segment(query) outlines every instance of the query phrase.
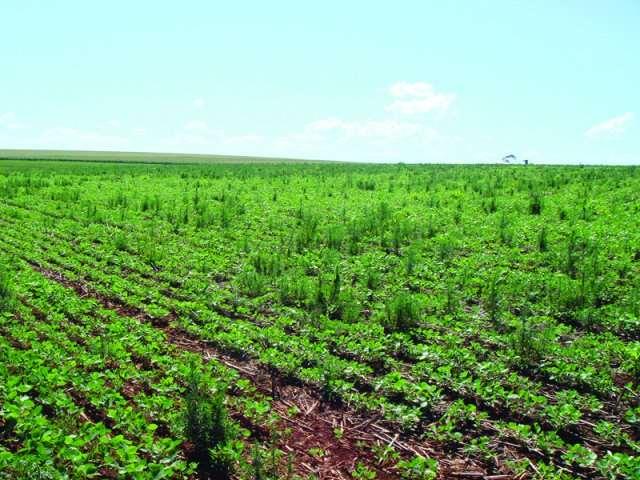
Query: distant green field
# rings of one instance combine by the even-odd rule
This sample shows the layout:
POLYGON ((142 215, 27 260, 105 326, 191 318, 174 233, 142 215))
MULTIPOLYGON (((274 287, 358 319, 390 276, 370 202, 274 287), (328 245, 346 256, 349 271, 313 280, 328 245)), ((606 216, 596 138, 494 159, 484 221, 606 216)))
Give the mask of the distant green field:
POLYGON ((0 160, 46 160, 130 163, 161 163, 194 164, 239 163, 286 163, 310 162, 310 160, 295 159, 287 158, 222 155, 166 153, 132 152, 86 151, 58 150, 27 150, 8 149, 0 151, 0 160))

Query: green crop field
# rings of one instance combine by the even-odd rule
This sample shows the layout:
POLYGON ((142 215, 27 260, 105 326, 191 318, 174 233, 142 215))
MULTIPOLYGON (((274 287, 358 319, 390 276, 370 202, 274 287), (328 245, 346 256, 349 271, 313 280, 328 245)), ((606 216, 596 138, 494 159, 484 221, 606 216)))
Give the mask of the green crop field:
POLYGON ((83 153, 59 159, 60 152, 1 152, 0 168, 0 479, 407 479, 411 480, 640 479, 640 167, 382 165, 290 162, 197 156, 83 153))

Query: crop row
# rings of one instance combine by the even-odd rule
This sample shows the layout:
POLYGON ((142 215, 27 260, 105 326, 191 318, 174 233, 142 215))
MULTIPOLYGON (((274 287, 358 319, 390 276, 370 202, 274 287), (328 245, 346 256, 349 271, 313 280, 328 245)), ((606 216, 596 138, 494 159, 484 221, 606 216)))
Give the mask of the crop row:
MULTIPOLYGON (((397 375, 390 374, 373 383, 378 392, 383 392, 392 398, 400 396, 409 399, 403 403, 411 405, 420 404, 419 408, 414 407, 413 411, 393 405, 384 405, 389 413, 404 422, 410 424, 412 418, 419 419, 425 410, 432 406, 435 400, 434 394, 438 395, 437 391, 424 382, 416 384, 411 383, 412 378, 403 378, 397 375)), ((296 365, 302 365, 313 358, 308 352, 322 344, 319 338, 314 338, 312 343, 302 344, 296 348, 286 337, 280 338, 282 334, 271 328, 264 331, 262 335, 258 337, 258 341, 264 343, 268 341, 273 345, 289 341, 290 345, 286 345, 287 355, 271 348, 260 358, 290 375, 295 375, 297 369, 296 365)), ((250 339, 256 335, 247 329, 239 331, 231 329, 221 335, 203 335, 230 349, 236 349, 244 352, 257 350, 258 345, 249 345, 250 339), (242 346, 237 345, 239 340, 243 342, 242 346)), ((338 363, 335 368, 337 375, 333 383, 329 382, 329 388, 341 389, 343 398, 365 406, 369 408, 381 408, 380 401, 374 401, 374 397, 367 398, 366 395, 349 395, 349 383, 341 380, 349 369, 353 369, 354 363, 346 367, 342 364, 338 363)), ((414 366, 414 371, 421 372, 421 377, 437 381, 443 386, 450 385, 449 379, 451 375, 445 370, 438 371, 438 366, 432 369, 428 363, 420 362, 414 366)), ((477 413, 474 407, 470 409, 460 402, 456 402, 449 408, 456 413, 455 419, 462 425, 471 421, 466 417, 483 419, 486 415, 481 412, 477 413), (457 418, 462 414, 463 418, 457 418)), ((483 397, 481 405, 492 405, 491 396, 487 395, 486 386, 495 384, 496 377, 504 373, 499 369, 485 377, 486 381, 484 389, 477 393, 465 396, 478 404, 483 397)), ((551 410, 555 422, 562 422, 563 413, 569 420, 575 420, 575 409, 571 409, 569 404, 552 406, 551 410)), ((332 370, 325 360, 322 373, 316 369, 306 369, 307 377, 301 377, 308 381, 315 381, 321 373, 328 377, 332 370)), ((451 441, 462 441, 461 433, 454 430, 448 432, 446 438, 451 441)), ((510 430, 517 429, 517 425, 499 424, 491 428, 503 428, 506 435, 511 435, 510 430)), ((462 382, 454 393, 460 394, 464 389, 474 385, 473 379, 469 382, 462 382)), ((450 424, 443 428, 451 430, 451 418, 453 414, 446 412, 442 417, 450 424)), ((560 438, 555 438, 552 446, 561 448, 564 443, 560 438)), ((451 359, 444 357, 438 361, 443 365, 451 364, 451 359)), ((533 395, 533 402, 544 402, 544 397, 533 395)), ((519 393, 530 399, 532 395, 522 388, 519 393)), ((513 393, 505 392, 502 398, 513 397, 513 393)), ((228 326, 228 322, 222 320, 220 327, 228 326)), ((542 443, 549 444, 551 440, 543 439, 542 443)), ((514 402, 516 397, 508 407, 515 408, 514 402)), ((319 331, 332 331, 325 327, 319 331)), ((206 326, 211 329, 211 321, 206 326)), ((568 400, 576 400, 570 396, 568 400)), ((331 390, 328 394, 335 395, 331 390)), ((202 329, 197 332, 203 334, 202 329)), ((532 432, 531 437, 536 437, 532 432)), ((525 441, 530 442, 531 438, 525 441)), ((344 344, 348 342, 338 342, 344 344)))

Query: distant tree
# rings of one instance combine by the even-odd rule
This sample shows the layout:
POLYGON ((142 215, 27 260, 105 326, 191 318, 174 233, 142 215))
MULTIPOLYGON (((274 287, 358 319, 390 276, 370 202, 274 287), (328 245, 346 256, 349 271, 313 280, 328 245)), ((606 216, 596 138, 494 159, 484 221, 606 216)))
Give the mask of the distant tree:
MULTIPOLYGON (((508 154, 502 158, 502 162, 508 164, 512 163, 516 163, 517 159, 517 157, 513 154, 508 154)), ((529 161, 528 159, 525 159, 521 161, 524 165, 528 165, 529 161)))

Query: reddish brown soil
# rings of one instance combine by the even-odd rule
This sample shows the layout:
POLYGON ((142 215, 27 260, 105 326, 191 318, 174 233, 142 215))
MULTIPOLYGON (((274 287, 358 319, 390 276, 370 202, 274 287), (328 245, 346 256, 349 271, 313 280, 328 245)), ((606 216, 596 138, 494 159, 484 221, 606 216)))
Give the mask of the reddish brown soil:
POLYGON ((116 423, 109 417, 108 417, 104 411, 96 407, 88 401, 82 393, 70 387, 68 391, 69 396, 73 399, 74 403, 82 408, 84 412, 84 416, 94 423, 98 423, 101 422, 110 429, 114 429, 116 423))

